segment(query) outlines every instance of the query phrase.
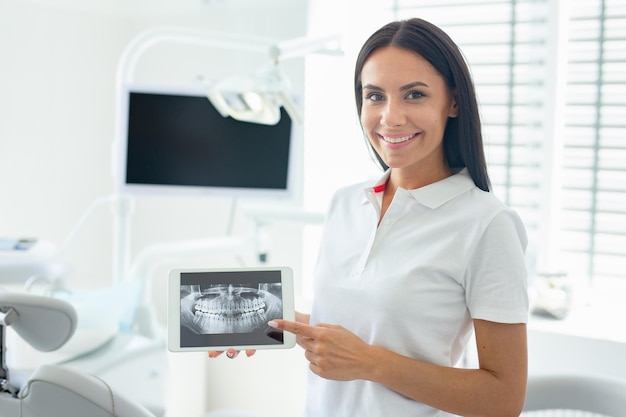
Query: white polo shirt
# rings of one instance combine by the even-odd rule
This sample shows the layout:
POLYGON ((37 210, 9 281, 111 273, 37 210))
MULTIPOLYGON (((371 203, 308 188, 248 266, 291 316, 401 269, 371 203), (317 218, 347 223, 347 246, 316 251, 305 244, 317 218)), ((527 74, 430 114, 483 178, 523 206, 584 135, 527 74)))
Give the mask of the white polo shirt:
MULTIPOLYGON (((360 184, 339 190, 333 198, 327 217, 315 271, 314 296, 311 323, 339 324, 361 337, 364 341, 416 359, 445 366, 455 366, 473 330, 472 318, 505 323, 526 323, 528 315, 527 280, 524 255, 527 243, 524 226, 517 214, 499 201, 495 196, 476 187, 465 169, 445 179, 417 190, 398 189, 382 221, 378 224, 383 190, 390 171, 375 185, 360 184)), ((407 398, 381 385, 367 381, 330 381, 309 373, 306 417, 428 417, 448 415, 423 404, 407 398)))

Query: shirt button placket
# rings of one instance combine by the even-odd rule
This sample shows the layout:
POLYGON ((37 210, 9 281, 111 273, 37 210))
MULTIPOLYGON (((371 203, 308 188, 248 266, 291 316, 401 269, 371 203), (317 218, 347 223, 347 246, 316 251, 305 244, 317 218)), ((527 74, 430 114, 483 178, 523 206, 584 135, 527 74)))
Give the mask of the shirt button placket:
POLYGON ((352 270, 350 275, 354 278, 358 277, 362 275, 369 257, 376 237, 377 231, 378 230, 374 229, 371 234, 367 245, 358 262, 352 270))

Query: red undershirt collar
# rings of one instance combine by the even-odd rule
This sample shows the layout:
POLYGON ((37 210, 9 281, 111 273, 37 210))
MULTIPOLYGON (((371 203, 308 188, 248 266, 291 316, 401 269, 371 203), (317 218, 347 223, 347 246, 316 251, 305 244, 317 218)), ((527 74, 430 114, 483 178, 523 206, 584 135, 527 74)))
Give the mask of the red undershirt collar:
POLYGON ((386 186, 386 182, 384 183, 383 183, 373 187, 373 191, 376 193, 383 192, 385 190, 386 186))

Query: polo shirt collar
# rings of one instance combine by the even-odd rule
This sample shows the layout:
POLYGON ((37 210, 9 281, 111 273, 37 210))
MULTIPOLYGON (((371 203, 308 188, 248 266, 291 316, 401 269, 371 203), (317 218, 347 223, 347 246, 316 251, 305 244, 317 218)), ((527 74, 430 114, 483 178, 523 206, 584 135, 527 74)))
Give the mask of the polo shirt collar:
MULTIPOLYGON (((463 168, 461 171, 435 183, 413 190, 406 190, 399 188, 399 190, 403 190, 421 204, 432 209, 439 207, 458 196, 475 187, 475 185, 468 172, 467 168, 463 168)), ((365 196, 375 194, 383 191, 391 172, 389 168, 374 186, 365 188, 365 196)), ((367 201, 366 197, 363 202, 367 201)))

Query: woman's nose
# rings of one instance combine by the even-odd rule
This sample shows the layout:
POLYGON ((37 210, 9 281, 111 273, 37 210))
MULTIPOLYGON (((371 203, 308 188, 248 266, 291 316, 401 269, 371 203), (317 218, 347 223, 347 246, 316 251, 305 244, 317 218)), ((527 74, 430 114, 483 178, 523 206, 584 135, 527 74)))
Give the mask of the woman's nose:
POLYGON ((406 116, 404 111, 401 105, 390 100, 389 100, 384 107, 381 114, 380 124, 386 126, 390 127, 399 126, 403 125, 406 121, 406 116))

